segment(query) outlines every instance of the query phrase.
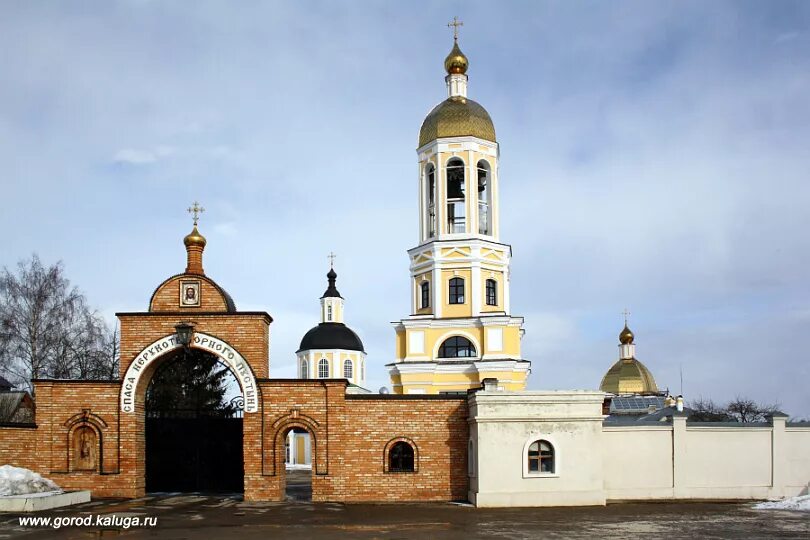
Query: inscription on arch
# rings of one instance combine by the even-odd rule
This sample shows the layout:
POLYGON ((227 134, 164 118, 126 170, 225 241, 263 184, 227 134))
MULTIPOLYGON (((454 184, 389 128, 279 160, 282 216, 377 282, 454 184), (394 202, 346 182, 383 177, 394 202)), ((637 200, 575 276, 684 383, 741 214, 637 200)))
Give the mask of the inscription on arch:
MULTIPOLYGON (((244 413, 258 413, 258 388, 252 371, 248 363, 241 354, 228 344, 219 338, 199 332, 195 332, 191 347, 205 351, 215 355, 232 370, 241 388, 244 399, 244 413)), ((129 366, 123 380, 120 399, 121 411, 125 413, 133 413, 135 409, 136 390, 143 372, 156 360, 169 352, 181 347, 175 334, 171 334, 157 340, 142 350, 135 358, 129 366)))

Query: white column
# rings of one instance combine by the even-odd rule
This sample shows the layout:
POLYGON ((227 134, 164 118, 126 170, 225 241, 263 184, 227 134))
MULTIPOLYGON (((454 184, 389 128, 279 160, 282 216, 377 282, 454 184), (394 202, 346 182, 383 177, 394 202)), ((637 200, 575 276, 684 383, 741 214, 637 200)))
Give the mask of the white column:
MULTIPOLYGON (((433 274, 433 278, 431 286, 432 291, 433 313, 435 318, 439 318, 442 316, 443 294, 443 287, 440 267, 434 262, 433 274)), ((438 249, 434 247, 434 260, 438 253, 437 254, 438 249)))
MULTIPOLYGON (((482 293, 481 283, 482 279, 480 262, 477 260, 471 263, 471 298, 472 316, 475 317, 480 316, 481 312, 482 298, 481 299, 482 293)), ((480 248, 477 246, 471 246, 471 257, 476 258, 480 258, 480 248)))

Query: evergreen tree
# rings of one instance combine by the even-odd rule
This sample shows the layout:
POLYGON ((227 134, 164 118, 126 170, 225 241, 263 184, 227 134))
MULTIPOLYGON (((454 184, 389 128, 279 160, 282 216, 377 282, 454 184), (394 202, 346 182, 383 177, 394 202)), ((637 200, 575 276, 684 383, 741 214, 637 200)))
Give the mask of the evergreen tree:
POLYGON ((234 412, 231 407, 223 402, 227 389, 228 377, 230 373, 227 367, 221 364, 215 356, 199 350, 189 349, 180 352, 176 358, 170 359, 157 368, 147 389, 146 396, 146 414, 153 417, 166 414, 188 416, 193 417, 203 415, 230 416, 234 412))

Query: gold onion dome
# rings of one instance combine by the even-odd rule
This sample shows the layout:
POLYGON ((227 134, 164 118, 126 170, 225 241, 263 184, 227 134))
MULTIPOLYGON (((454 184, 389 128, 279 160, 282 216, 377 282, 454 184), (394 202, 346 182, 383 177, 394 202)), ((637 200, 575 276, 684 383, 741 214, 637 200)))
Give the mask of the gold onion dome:
POLYGON ((446 137, 471 136, 489 141, 496 142, 494 125, 487 111, 478 103, 470 99, 459 96, 453 96, 440 103, 427 115, 420 129, 419 148, 436 139, 446 137))
POLYGON ((444 64, 445 69, 448 74, 465 74, 468 68, 468 59, 462 52, 458 46, 458 42, 454 40, 454 44, 452 49, 446 58, 444 64))
POLYGON ((184 243, 186 247, 197 246, 204 248, 207 242, 204 236, 201 235, 195 225, 191 233, 184 237, 184 243))
POLYGON ((649 369, 633 357, 628 359, 621 359, 614 364, 608 371, 603 378, 600 385, 600 389, 604 392, 615 394, 637 394, 657 393, 658 389, 653 376, 649 369))
POLYGON ((634 335, 632 331, 628 327, 626 323, 623 329, 619 335, 619 340, 621 344, 632 344, 634 339, 634 335))

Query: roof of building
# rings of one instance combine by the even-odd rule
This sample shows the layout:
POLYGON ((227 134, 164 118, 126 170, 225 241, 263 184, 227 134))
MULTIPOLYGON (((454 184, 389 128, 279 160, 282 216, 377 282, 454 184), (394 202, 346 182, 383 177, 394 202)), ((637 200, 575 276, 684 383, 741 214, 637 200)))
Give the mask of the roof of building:
POLYGON ((328 282, 328 287, 321 298, 334 297, 338 297, 342 298, 339 292, 336 288, 336 279, 337 275, 333 268, 330 268, 330 270, 327 274, 328 282))
POLYGON ((483 106, 468 98, 457 96, 453 96, 441 102, 427 115, 420 129, 419 142, 419 148, 435 139, 447 137, 471 136, 490 141, 496 142, 495 128, 490 116, 483 106))
POLYGON ((0 391, 7 391, 14 387, 14 386, 11 382, 4 378, 4 377, 0 376, 0 391))
POLYGON ((635 358, 619 359, 608 371, 604 376, 600 385, 600 389, 605 392, 616 394, 629 394, 633 393, 642 394, 658 393, 658 388, 652 374, 646 366, 635 358))
POLYGON ((309 330, 303 337, 297 352, 309 350, 328 350, 332 349, 349 350, 365 352, 363 344, 358 335, 343 323, 327 322, 323 322, 309 330))

